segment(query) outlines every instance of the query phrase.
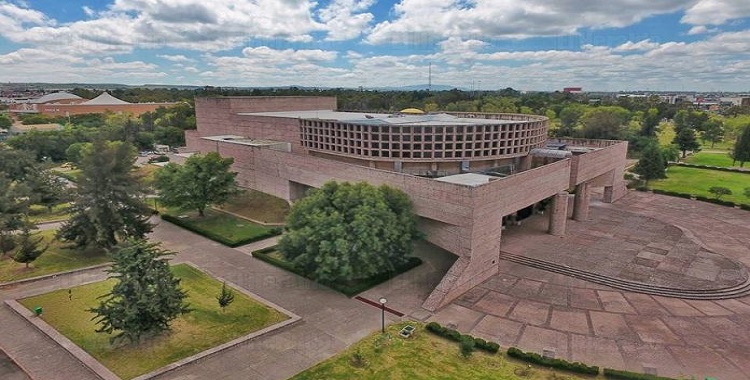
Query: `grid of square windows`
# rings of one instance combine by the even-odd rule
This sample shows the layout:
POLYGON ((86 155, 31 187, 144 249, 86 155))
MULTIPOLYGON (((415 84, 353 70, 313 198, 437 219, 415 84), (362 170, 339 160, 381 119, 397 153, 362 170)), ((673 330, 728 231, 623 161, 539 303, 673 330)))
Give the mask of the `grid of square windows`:
POLYGON ((447 125, 423 125, 419 126, 397 125, 381 125, 359 124, 320 120, 301 120, 301 143, 307 149, 367 157, 411 159, 454 159, 500 157, 522 155, 537 147, 543 147, 547 137, 547 120, 543 118, 531 119, 526 115, 518 115, 520 118, 506 124, 447 125))

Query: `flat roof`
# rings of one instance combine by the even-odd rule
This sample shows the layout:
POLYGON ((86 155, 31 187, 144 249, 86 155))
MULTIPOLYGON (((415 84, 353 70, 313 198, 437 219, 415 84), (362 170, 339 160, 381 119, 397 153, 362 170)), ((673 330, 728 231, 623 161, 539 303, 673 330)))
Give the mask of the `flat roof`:
POLYGON ((500 125, 509 124, 517 122, 512 120, 501 120, 478 118, 462 118, 444 113, 417 115, 352 112, 344 112, 329 110, 310 110, 304 111, 260 112, 238 113, 238 115, 257 116, 317 120, 336 121, 356 124, 373 125, 424 125, 428 126, 441 125, 500 125))
POLYGON ((475 173, 465 173, 453 175, 437 178, 434 180, 438 181, 457 184, 470 186, 475 187, 485 184, 489 183, 490 181, 500 179, 497 177, 475 173))

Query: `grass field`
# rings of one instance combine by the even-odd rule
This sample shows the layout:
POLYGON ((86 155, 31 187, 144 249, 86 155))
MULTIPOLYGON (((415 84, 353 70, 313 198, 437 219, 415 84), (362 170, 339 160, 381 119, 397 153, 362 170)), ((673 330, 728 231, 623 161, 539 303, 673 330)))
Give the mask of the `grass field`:
POLYGON ((249 189, 245 190, 233 198, 219 208, 257 221, 267 223, 283 223, 290 208, 289 204, 284 200, 265 193, 249 189))
POLYGON ((30 268, 25 268, 24 264, 17 263, 8 256, 0 259, 0 282, 5 282, 44 275, 91 266, 104 263, 110 260, 103 252, 95 250, 85 250, 69 249, 63 248, 64 244, 54 239, 55 231, 49 230, 37 232, 34 236, 40 235, 45 238, 44 244, 50 243, 49 249, 35 261, 30 264, 30 268))
POLYGON ((55 221, 66 220, 70 217, 69 209, 71 205, 70 203, 64 203, 59 205, 54 206, 51 211, 45 205, 31 205, 29 210, 28 217, 29 222, 36 224, 55 221))
POLYGON ((692 164, 701 165, 715 166, 720 167, 739 167, 739 163, 733 166, 733 160, 729 157, 727 152, 723 151, 715 151, 706 152, 702 151, 687 157, 684 162, 692 164))
POLYGON ((387 332, 390 339, 382 339, 380 332, 375 333, 359 342, 340 354, 295 376, 291 380, 326 380, 365 379, 369 380, 458 379, 469 379, 506 380, 517 379, 540 380, 554 379, 563 380, 584 379, 574 375, 557 371, 555 372, 535 366, 528 370, 528 364, 513 360, 502 354, 489 354, 476 350, 470 358, 464 359, 459 353, 458 344, 436 336, 426 331, 423 324, 408 322, 417 327, 416 333, 409 339, 404 339, 398 336, 398 332, 406 323, 389 326, 387 332), (352 357, 357 351, 364 356, 366 364, 360 367, 353 365, 352 357), (527 376, 518 376, 522 371, 528 371, 527 376))
POLYGON ((285 315, 235 291, 235 301, 223 311, 219 308, 215 297, 220 293, 221 283, 192 267, 183 264, 172 267, 174 275, 182 279, 181 287, 188 292, 188 301, 194 311, 175 320, 172 325, 172 331, 139 344, 115 347, 109 344, 109 334, 95 333, 96 326, 91 319, 93 314, 85 311, 97 305, 97 297, 108 293, 115 281, 109 280, 71 288, 72 301, 68 297, 68 289, 63 289, 19 301, 26 307, 32 309, 37 306, 44 307, 42 318, 56 329, 94 357, 120 377, 127 379, 152 371, 178 360, 184 358, 287 319, 285 315))
POLYGON ((711 187, 716 186, 720 186, 728 188, 732 191, 732 195, 725 195, 720 199, 737 203, 750 204, 750 198, 743 196, 744 189, 750 187, 750 174, 728 172, 706 169, 675 166, 670 166, 667 171, 667 178, 662 180, 654 180, 649 182, 649 188, 690 194, 711 197, 715 197, 707 190, 711 187))
POLYGON ((196 211, 183 211, 172 209, 162 213, 178 219, 177 224, 181 224, 182 226, 226 245, 233 246, 245 241, 249 241, 262 236, 267 236, 275 228, 257 224, 230 214, 206 208, 204 217, 200 217, 196 211))

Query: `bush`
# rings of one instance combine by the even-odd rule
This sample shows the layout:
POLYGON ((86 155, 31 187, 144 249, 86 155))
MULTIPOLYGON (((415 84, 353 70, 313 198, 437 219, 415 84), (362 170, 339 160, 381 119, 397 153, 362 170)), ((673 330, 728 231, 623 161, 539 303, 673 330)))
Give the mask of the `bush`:
POLYGON ((471 356, 475 349, 475 341, 473 337, 468 335, 462 336, 460 341, 459 348, 461 354, 465 359, 471 356))
POLYGON ((150 158, 148 159, 148 163, 154 163, 165 162, 169 162, 170 160, 171 159, 167 156, 165 155, 161 155, 156 157, 150 158))
POLYGON ((603 371, 606 378, 610 379, 625 380, 675 380, 671 378, 639 373, 618 370, 607 368, 603 371))
POLYGON ((569 362, 565 360, 545 358, 539 354, 528 352, 528 353, 514 347, 510 347, 507 352, 509 356, 521 360, 531 363, 560 369, 572 372, 589 375, 598 375, 599 371, 599 366, 591 366, 578 362, 569 362))
POLYGON ((446 339, 461 343, 464 339, 469 338, 473 340, 474 346, 476 348, 493 354, 498 352, 500 347, 496 342, 488 342, 483 339, 474 337, 470 335, 461 335, 458 331, 441 326, 438 322, 431 322, 426 325, 426 330, 446 339))
POLYGON ((266 239, 281 234, 281 228, 272 228, 261 234, 248 238, 236 240, 229 240, 210 231, 200 229, 189 223, 187 223, 183 220, 172 215, 166 214, 162 214, 161 217, 163 220, 167 221, 205 237, 232 248, 251 243, 257 241, 266 239))

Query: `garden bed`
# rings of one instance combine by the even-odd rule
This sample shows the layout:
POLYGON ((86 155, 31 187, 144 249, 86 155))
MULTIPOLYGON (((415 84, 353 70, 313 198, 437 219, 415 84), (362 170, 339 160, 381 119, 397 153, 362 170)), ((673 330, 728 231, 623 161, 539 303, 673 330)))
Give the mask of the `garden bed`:
POLYGON ((200 217, 196 211, 186 211, 170 210, 161 214, 162 219, 182 227, 213 240, 230 247, 236 247, 282 234, 282 229, 278 227, 272 227, 264 226, 230 214, 218 211, 207 209, 204 217, 200 217))

